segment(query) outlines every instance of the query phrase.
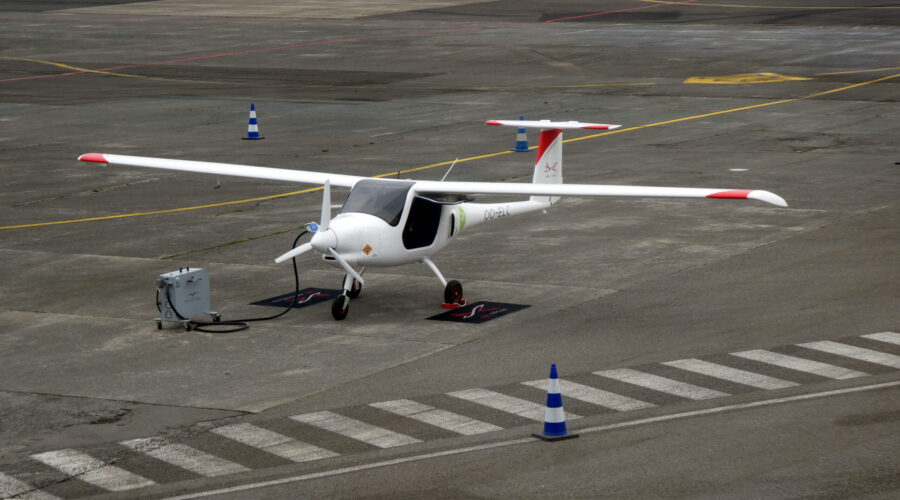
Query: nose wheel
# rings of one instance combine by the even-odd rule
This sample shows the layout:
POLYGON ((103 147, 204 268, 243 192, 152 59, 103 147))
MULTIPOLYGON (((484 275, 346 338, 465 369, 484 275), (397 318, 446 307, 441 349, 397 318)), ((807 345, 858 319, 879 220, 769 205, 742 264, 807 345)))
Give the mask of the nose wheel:
POLYGON ((346 294, 340 294, 332 303, 331 312, 334 319, 339 321, 345 319, 349 311, 350 297, 346 294))

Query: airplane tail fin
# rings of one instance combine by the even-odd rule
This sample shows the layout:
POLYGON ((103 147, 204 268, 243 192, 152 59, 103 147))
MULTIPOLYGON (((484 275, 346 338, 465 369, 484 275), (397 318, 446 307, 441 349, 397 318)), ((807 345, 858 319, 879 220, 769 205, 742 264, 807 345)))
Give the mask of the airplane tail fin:
MULTIPOLYGON (((585 123, 572 121, 568 122, 554 122, 547 120, 534 121, 516 120, 490 120, 485 123, 491 125, 531 128, 540 128, 541 130, 532 182, 536 184, 561 184, 563 180, 563 161, 562 157, 563 143, 563 129, 610 130, 620 127, 620 125, 585 123)), ((530 201, 553 204, 559 200, 559 196, 532 196, 530 201)))

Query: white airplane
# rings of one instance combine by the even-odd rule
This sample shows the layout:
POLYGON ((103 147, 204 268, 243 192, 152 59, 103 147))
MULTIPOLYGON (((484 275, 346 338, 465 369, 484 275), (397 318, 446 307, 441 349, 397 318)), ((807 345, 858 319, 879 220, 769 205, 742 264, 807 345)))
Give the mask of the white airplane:
POLYGON ((308 223, 307 228, 314 233, 309 242, 296 247, 274 260, 281 262, 312 250, 320 253, 326 262, 345 271, 341 294, 332 303, 332 315, 337 320, 343 320, 348 314, 350 299, 358 296, 364 283, 362 275, 365 268, 420 263, 427 265, 444 286, 445 307, 464 305, 462 285, 456 280, 447 281, 430 258, 463 231, 482 223, 550 208, 562 196, 691 197, 733 199, 753 199, 784 207, 788 206, 783 198, 769 191, 697 188, 574 184, 563 184, 562 129, 613 130, 620 125, 567 122, 511 120, 490 120, 487 125, 535 128, 541 129, 532 183, 415 181, 374 178, 319 172, 170 159, 91 153, 78 157, 81 161, 236 176, 324 185, 320 223, 308 223), (330 186, 347 187, 351 190, 339 214, 332 218, 330 186), (473 203, 472 194, 531 196, 528 200, 499 203, 473 203))

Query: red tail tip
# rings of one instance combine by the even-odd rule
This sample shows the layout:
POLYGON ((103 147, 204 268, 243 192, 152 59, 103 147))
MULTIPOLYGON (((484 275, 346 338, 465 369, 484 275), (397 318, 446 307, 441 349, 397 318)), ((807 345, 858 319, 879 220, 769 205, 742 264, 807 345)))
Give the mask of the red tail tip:
POLYGON ((105 157, 101 154, 97 153, 89 153, 82 155, 77 159, 81 161, 92 162, 105 164, 109 164, 105 157))

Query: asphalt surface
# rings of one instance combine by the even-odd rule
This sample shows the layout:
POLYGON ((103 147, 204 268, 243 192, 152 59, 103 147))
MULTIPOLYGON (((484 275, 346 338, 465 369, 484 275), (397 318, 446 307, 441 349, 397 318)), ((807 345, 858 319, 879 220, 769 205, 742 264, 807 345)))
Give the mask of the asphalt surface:
MULTIPOLYGON (((889 2, 822 0, 665 3, 634 0, 543 2, 165 1, 0 1, 0 276, 0 497, 159 497, 206 493, 225 498, 443 498, 752 497, 895 498, 900 490, 900 363, 900 346, 872 333, 900 331, 900 166, 900 108, 900 7, 889 2), (790 208, 732 200, 566 199, 548 213, 505 220, 466 231, 434 260, 446 277, 462 281, 467 298, 531 306, 478 326, 427 320, 441 311, 442 286, 424 265, 372 270, 346 321, 332 321, 326 301, 228 335, 155 327, 156 276, 187 265, 210 271, 213 307, 227 319, 274 313, 250 303, 292 291, 291 266, 271 263, 290 246, 301 225, 318 217, 321 198, 314 186, 84 164, 74 158, 90 151, 372 175, 439 180, 456 157, 450 180, 509 181, 530 179, 533 153, 512 153, 516 130, 481 125, 486 120, 519 117, 623 124, 614 134, 566 133, 564 160, 566 182, 762 189, 784 196, 790 208), (460 397, 476 387, 543 406, 546 389, 522 384, 546 378, 551 362, 560 366, 570 430, 587 430, 577 439, 550 444, 532 439, 542 420, 492 409, 460 397), (464 436, 371 405, 406 399, 489 424, 493 431, 464 436), (373 424, 416 441, 382 448, 292 418, 325 412, 373 424), (686 399, 593 373, 616 369, 636 370, 717 392, 712 399, 686 399), (763 349, 855 372, 839 379, 739 358, 733 353, 763 349), (163 439, 234 464, 227 472, 200 472, 160 459, 163 439), (678 361, 697 359, 782 380, 765 388, 686 371, 678 361), (615 411, 566 394, 567 380, 632 398, 645 406, 615 411), (248 423, 294 440, 278 448, 243 445, 221 433, 248 423), (332 455, 301 462, 278 454, 298 442, 312 443, 332 455), (868 361, 819 350, 822 341, 880 353, 868 361), (243 141, 250 102, 255 104, 264 141, 243 141), (153 450, 132 450, 125 441, 154 437, 153 450)), ((307 255, 299 261, 302 287, 336 288, 342 274, 307 255)))

